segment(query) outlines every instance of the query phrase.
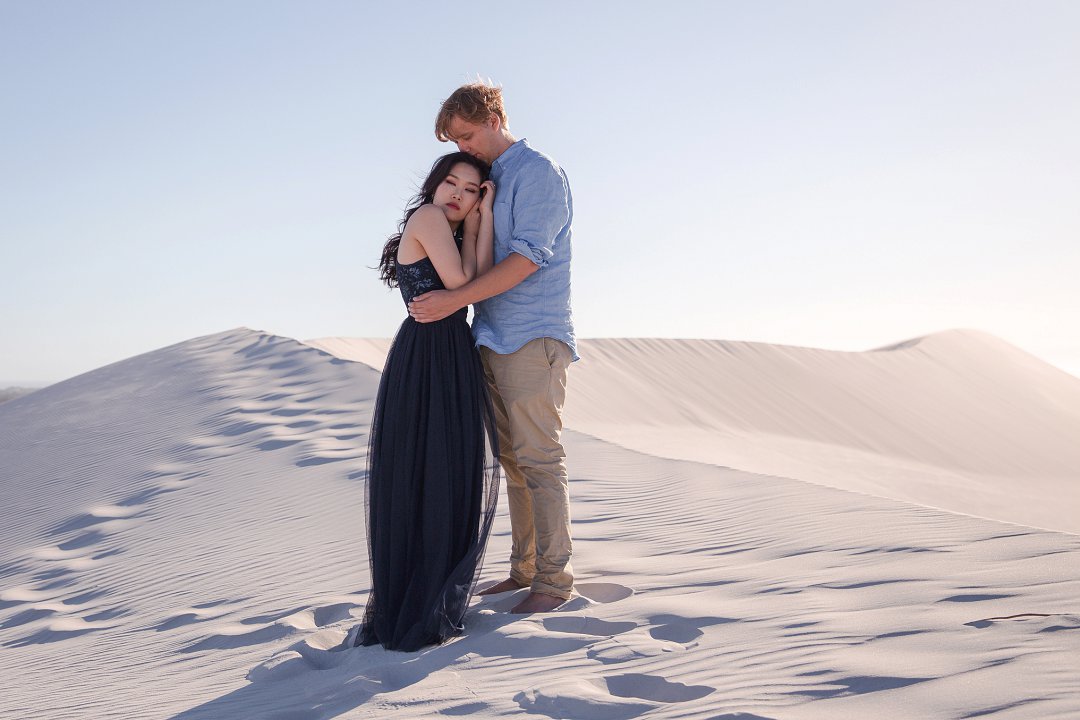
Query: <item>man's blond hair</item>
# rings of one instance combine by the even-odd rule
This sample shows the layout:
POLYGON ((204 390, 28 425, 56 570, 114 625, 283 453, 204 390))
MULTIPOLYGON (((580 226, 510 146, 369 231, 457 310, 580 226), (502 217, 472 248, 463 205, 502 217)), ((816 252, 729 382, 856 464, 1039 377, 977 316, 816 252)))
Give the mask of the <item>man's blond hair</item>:
POLYGON ((459 87, 441 105, 435 124, 435 135, 439 141, 444 142, 453 140, 449 133, 449 124, 455 116, 466 122, 473 124, 485 124, 492 114, 496 115, 504 128, 508 126, 508 120, 504 109, 501 89, 482 82, 474 82, 459 87))

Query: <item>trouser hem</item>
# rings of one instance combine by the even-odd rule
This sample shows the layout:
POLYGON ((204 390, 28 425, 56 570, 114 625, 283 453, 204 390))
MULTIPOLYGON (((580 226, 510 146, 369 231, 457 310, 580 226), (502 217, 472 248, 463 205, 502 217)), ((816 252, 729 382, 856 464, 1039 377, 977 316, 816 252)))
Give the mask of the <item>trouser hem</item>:
POLYGON ((554 586, 534 581, 531 586, 531 592, 554 596, 566 600, 570 599, 572 595, 572 588, 568 590, 554 587, 554 586))
POLYGON ((532 577, 527 577, 511 569, 509 577, 513 580, 522 588, 529 588, 532 584, 532 577))

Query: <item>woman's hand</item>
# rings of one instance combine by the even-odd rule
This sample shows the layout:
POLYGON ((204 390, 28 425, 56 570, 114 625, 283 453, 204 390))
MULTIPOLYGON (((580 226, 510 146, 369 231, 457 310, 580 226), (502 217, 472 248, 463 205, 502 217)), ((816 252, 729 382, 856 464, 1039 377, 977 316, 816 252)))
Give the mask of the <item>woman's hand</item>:
POLYGON ((464 225, 464 233, 466 237, 475 239, 478 236, 481 219, 481 206, 482 202, 478 201, 473 208, 466 216, 463 221, 464 225))
POLYGON ((481 189, 483 196, 478 204, 481 212, 487 215, 491 214, 496 191, 494 183, 490 180, 486 180, 481 185, 481 189))

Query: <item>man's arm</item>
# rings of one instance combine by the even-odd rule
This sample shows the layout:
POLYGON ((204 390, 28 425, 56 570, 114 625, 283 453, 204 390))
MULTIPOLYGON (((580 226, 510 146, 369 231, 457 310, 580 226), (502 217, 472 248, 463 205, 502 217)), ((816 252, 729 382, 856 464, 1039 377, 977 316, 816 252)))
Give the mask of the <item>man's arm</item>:
POLYGON ((514 233, 506 240, 509 251, 504 260, 462 287, 447 291, 434 291, 415 298, 409 305, 410 315, 419 322, 433 322, 447 317, 461 308, 497 295, 514 287, 546 264, 553 253, 554 241, 569 219, 569 190, 563 172, 549 162, 543 161, 540 165, 528 171, 528 175, 514 192, 513 215, 514 233))
POLYGON ((463 286, 453 290, 438 290, 423 294, 412 300, 408 306, 410 315, 418 322, 434 322, 447 317, 463 307, 489 298, 513 288, 540 268, 532 261, 517 253, 512 253, 489 271, 463 286))

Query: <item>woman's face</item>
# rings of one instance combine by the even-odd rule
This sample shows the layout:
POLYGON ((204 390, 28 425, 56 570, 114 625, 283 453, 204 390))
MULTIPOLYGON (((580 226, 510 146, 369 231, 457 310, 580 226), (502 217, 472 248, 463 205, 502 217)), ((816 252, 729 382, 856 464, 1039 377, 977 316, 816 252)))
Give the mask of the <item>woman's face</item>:
POLYGON ((479 198, 481 178, 480 172, 474 167, 465 163, 457 163, 452 168, 449 174, 435 190, 433 204, 443 210, 449 222, 456 224, 462 221, 475 206, 479 198))

